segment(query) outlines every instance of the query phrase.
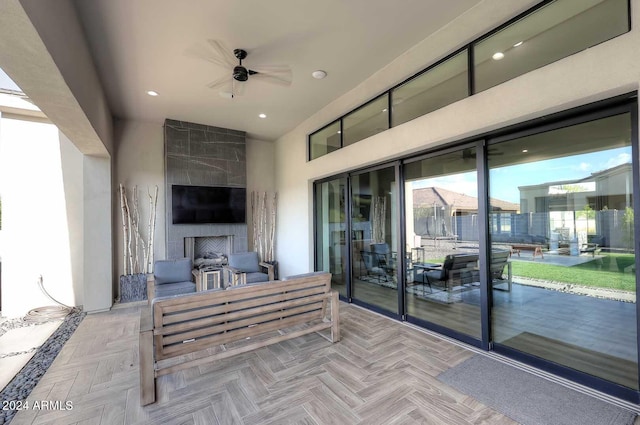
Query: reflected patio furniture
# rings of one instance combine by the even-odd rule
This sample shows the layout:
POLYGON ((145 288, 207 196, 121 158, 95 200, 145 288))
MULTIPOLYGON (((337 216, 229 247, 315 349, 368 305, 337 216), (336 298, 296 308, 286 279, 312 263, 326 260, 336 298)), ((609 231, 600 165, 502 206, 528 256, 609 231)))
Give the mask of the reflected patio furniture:
POLYGON ((479 273, 477 265, 478 259, 478 254, 451 254, 446 256, 445 260, 441 268, 429 270, 424 273, 426 278, 430 284, 437 282, 443 282, 446 289, 449 292, 453 291, 454 287, 461 286, 475 282, 479 282, 479 273))
POLYGON ((516 253, 520 257, 521 251, 533 251, 533 260, 538 254, 544 260, 544 256, 542 250, 542 245, 536 244, 511 244, 511 253, 516 253))
POLYGON ((491 278, 491 284, 493 289, 507 291, 511 291, 512 287, 512 264, 509 260, 511 252, 507 250, 495 250, 491 252, 490 274, 491 278), (507 268, 507 289, 503 289, 495 286, 494 283, 502 283, 505 281, 504 276, 505 265, 507 268))
POLYGON ((379 266, 384 267, 389 270, 394 270, 397 262, 396 253, 390 250, 388 243, 372 243, 370 246, 370 251, 374 253, 379 266))
POLYGON ((595 257, 595 255, 600 253, 601 249, 597 243, 585 243, 583 244, 582 244, 580 249, 580 253, 592 253, 592 256, 595 257))
POLYGON ((361 249, 360 254, 366 270, 366 274, 364 276, 375 278, 377 282, 390 281, 390 278, 393 274, 393 269, 388 266, 384 257, 374 252, 361 249))
POLYGON ((429 271, 438 271, 442 269, 442 264, 432 263, 419 262, 417 263, 413 263, 411 271, 413 272, 412 279, 413 279, 412 284, 422 284, 429 287, 431 293, 433 293, 433 289, 430 281, 426 274, 429 271))

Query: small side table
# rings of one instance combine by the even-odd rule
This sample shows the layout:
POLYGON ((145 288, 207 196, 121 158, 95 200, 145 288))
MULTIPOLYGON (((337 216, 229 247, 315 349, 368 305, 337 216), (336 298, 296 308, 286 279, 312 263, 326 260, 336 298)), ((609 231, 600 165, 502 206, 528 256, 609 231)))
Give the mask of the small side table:
POLYGON ((221 288, 222 278, 222 269, 204 269, 200 270, 196 269, 192 269, 192 273, 195 279, 196 287, 196 291, 202 291, 210 289, 217 289, 221 288))

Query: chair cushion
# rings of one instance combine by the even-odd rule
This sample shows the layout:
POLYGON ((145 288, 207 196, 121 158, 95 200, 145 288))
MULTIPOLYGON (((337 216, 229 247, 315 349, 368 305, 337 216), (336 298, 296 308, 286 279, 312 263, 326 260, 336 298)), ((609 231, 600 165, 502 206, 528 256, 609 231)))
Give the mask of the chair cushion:
POLYGON ((235 253, 229 255, 228 260, 229 266, 236 268, 244 272, 260 272, 259 259, 257 252, 248 252, 244 253, 235 253))
POLYGON ((196 292, 196 286, 194 282, 188 281, 183 281, 181 282, 167 283, 155 287, 155 297, 164 297, 178 295, 187 294, 196 292))
POLYGON ((445 280, 445 270, 443 269, 441 270, 434 270, 428 271, 425 273, 428 278, 430 281, 434 281, 445 280))
POLYGON ((154 276, 156 285, 160 285, 170 283, 190 281, 192 276, 192 266, 190 258, 180 258, 182 259, 166 260, 159 260, 154 263, 154 276))
POLYGON ((378 254, 382 254, 385 255, 390 253, 390 250, 388 244, 384 243, 374 243, 370 245, 370 247, 371 251, 378 254))
POLYGON ((251 273, 246 273, 246 280, 247 284, 252 283, 264 282, 268 282, 269 280, 268 274, 259 272, 249 272, 251 273))

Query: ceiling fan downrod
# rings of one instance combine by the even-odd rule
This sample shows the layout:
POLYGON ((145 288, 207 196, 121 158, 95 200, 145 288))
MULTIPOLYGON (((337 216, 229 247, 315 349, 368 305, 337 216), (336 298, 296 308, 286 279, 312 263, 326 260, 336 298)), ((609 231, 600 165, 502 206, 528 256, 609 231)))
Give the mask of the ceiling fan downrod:
POLYGON ((242 60, 246 58, 247 54, 246 50, 240 49, 234 49, 234 53, 235 57, 239 59, 239 65, 234 67, 233 72, 233 78, 237 81, 244 82, 248 80, 249 72, 246 68, 242 66, 242 60))

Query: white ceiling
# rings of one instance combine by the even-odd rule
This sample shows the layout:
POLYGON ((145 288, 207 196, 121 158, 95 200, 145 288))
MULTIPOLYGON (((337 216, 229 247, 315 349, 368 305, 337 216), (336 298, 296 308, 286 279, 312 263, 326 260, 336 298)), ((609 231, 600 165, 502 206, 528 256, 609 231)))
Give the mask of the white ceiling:
MULTIPOLYGON (((246 131, 251 138, 274 140, 294 128, 305 119, 344 93, 352 89, 368 77, 457 16, 477 4, 481 0, 320 0, 186 0, 76 0, 75 4, 114 116, 119 118, 158 122, 168 118, 246 131), (249 52, 243 64, 248 67, 266 65, 289 65, 293 73, 293 84, 284 87, 250 79, 242 96, 227 100, 219 95, 219 90, 207 89, 207 84, 226 75, 231 75, 230 71, 187 54, 189 49, 206 48, 207 39, 219 40, 231 49, 242 48, 249 52), (310 74, 319 68, 329 73, 324 80, 314 80, 310 74), (159 97, 148 97, 146 90, 157 90, 159 97), (266 119, 259 119, 258 113, 268 114, 266 119)), ((435 58, 425 58, 426 65, 435 58)))

